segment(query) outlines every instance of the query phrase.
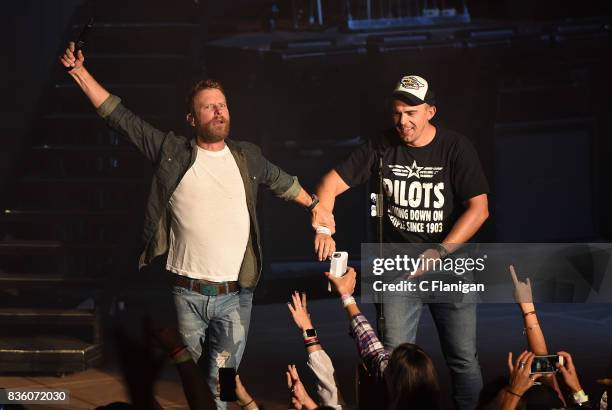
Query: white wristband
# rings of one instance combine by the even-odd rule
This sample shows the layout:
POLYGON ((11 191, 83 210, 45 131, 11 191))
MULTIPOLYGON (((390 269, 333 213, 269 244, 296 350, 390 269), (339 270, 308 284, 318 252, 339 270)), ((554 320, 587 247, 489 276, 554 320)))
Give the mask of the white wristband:
POLYGON ((328 227, 324 226, 318 226, 316 229, 316 233, 319 234, 321 233, 324 234, 331 236, 332 234, 331 230, 328 227))
POLYGON ((342 300, 343 307, 345 308, 350 305, 355 304, 356 304, 355 298, 351 296, 351 297, 346 298, 342 300))
POLYGON ((573 398, 575 402, 575 403, 580 405, 588 401, 589 399, 584 390, 581 390, 573 394, 573 398))

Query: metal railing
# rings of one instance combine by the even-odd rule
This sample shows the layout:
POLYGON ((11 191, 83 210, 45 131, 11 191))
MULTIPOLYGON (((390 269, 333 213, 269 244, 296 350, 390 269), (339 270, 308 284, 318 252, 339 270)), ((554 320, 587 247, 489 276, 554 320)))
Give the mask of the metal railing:
POLYGON ((346 0, 345 27, 351 30, 360 30, 402 27, 470 22, 470 17, 465 0, 346 0))
POLYGON ((337 24, 349 30, 360 30, 457 23, 467 23, 471 21, 467 6, 466 0, 292 0, 293 18, 293 25, 295 29, 337 24))

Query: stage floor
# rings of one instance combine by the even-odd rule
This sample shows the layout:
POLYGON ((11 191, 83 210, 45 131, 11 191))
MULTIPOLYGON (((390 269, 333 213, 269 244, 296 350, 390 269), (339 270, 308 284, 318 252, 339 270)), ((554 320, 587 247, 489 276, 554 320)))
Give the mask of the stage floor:
MULTIPOLYGON (((304 379, 309 378, 305 362, 306 358, 299 333, 296 329, 285 305, 276 303, 254 305, 249 340, 240 371, 243 383, 256 400, 270 410, 287 409, 287 392, 284 372, 288 363, 295 363, 304 379)), ((595 379, 604 377, 612 355, 612 305, 551 304, 538 306, 540 322, 544 330, 550 351, 565 350, 573 355, 584 388, 593 399, 601 396, 603 389, 595 384, 595 379)), ((71 400, 69 408, 92 408, 115 401, 128 401, 127 395, 115 363, 107 363, 99 368, 63 377, 0 377, 0 388, 61 388, 70 390, 71 400)), ((481 366, 486 381, 507 373, 506 356, 508 351, 521 352, 526 346, 520 315, 517 306, 504 304, 481 304, 478 309, 478 342, 481 366)), ((337 299, 321 299, 309 303, 312 318, 324 347, 334 362, 341 390, 350 408, 354 403, 354 377, 356 353, 353 343, 347 333, 348 321, 337 299)), ((417 343, 431 355, 437 368, 445 395, 449 398, 449 376, 442 357, 435 327, 427 309, 422 314, 417 343)), ((187 408, 178 377, 172 366, 167 364, 157 385, 156 395, 163 408, 174 409, 187 408)), ((374 319, 373 305, 361 304, 369 319, 374 319)), ((28 409, 46 409, 63 408, 58 406, 26 405, 28 409)))

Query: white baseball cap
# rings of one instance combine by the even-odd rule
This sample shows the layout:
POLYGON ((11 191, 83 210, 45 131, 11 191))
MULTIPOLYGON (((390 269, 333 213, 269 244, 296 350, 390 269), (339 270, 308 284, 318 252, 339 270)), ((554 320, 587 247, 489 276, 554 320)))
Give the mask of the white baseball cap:
POLYGON ((415 75, 407 75, 402 77, 396 86, 393 92, 393 96, 411 105, 419 105, 426 103, 433 105, 435 104, 435 99, 434 94, 431 90, 427 81, 422 77, 415 75))

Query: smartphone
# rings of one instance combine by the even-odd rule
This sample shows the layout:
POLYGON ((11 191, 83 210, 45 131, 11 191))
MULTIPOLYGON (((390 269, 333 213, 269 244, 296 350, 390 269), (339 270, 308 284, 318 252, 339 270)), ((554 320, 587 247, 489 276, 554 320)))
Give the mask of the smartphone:
POLYGON ((233 368, 219 368, 220 399, 222 401, 229 402, 233 402, 237 400, 237 397, 235 392, 236 386, 235 378, 236 374, 236 370, 233 368))
POLYGON ((89 19, 89 20, 84 26, 79 35, 75 41, 75 57, 78 50, 82 50, 85 46, 87 38, 89 33, 93 27, 93 23, 94 23, 93 17, 89 19))
POLYGON ((557 362, 562 365, 564 364, 564 359, 562 356, 554 355, 546 355, 542 356, 535 356, 532 362, 531 369, 531 373, 544 373, 544 374, 557 372, 558 370, 556 366, 557 362))
MULTIPOLYGON (((332 276, 336 277, 340 277, 344 275, 347 270, 348 256, 348 252, 334 252, 332 255, 330 265, 330 272, 332 276)), ((331 283, 328 283, 328 291, 330 292, 332 291, 331 287, 331 283)))
MULTIPOLYGON (((74 40, 75 44, 75 48, 73 53, 76 59, 78 51, 84 49, 88 35, 91 30, 93 26, 94 21, 92 16, 83 27, 78 37, 74 40)), ((74 67, 64 67, 66 71, 71 71, 74 67)))

